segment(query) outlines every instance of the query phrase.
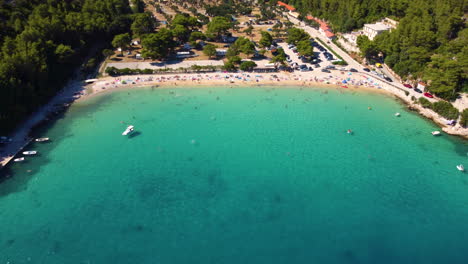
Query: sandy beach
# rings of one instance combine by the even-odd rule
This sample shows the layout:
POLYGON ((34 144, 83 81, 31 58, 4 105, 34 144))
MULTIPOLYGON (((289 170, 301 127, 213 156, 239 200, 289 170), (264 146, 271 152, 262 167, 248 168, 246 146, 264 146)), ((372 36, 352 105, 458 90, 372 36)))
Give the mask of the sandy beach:
POLYGON ((100 78, 92 84, 86 84, 81 81, 70 81, 66 87, 46 105, 36 112, 27 120, 9 137, 12 141, 4 146, 0 153, 0 169, 4 166, 26 145, 32 140, 29 136, 30 131, 37 125, 47 119, 50 113, 56 110, 57 106, 76 100, 81 101, 86 100, 96 95, 124 88, 141 87, 186 87, 209 86, 230 86, 234 87, 247 86, 281 86, 328 87, 338 89, 349 89, 357 91, 366 91, 387 93, 401 99, 411 109, 432 120, 440 126, 445 133, 468 138, 468 129, 462 127, 458 124, 454 126, 446 125, 449 121, 429 109, 424 108, 418 104, 413 103, 410 96, 406 95, 404 91, 369 74, 361 72, 354 73, 337 70, 333 70, 329 73, 318 71, 305 72, 251 73, 230 73, 226 72, 202 73, 194 73, 139 75, 100 78))

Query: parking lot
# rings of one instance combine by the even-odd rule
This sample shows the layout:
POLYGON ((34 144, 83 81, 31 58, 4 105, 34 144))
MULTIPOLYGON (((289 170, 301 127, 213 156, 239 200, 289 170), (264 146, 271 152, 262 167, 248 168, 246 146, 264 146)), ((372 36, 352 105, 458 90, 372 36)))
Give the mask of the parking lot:
MULTIPOLYGON (((324 47, 319 44, 313 47, 314 55, 317 60, 308 62, 307 60, 301 58, 300 54, 294 51, 294 46, 290 45, 286 43, 278 43, 279 46, 284 49, 285 53, 288 57, 288 64, 296 70, 307 71, 314 70, 312 71, 323 70, 327 68, 334 67, 333 62, 336 58, 324 47)), ((342 67, 336 67, 339 68, 344 68, 342 67)))

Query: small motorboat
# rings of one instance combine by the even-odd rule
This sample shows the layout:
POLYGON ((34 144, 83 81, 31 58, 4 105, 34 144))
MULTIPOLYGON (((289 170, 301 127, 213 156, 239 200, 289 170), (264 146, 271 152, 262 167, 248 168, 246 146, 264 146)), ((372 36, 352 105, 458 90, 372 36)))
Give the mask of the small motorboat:
POLYGON ((353 131, 350 129, 348 129, 347 132, 347 134, 351 134, 349 135, 353 134, 353 131))
POLYGON ((441 134, 441 132, 439 131, 434 131, 430 133, 434 136, 440 136, 441 134))
POLYGON ((456 166, 458 170, 463 172, 464 170, 465 172, 464 166, 461 164, 460 164, 456 166))
POLYGON ((124 136, 131 134, 134 130, 134 126, 133 125, 129 125, 127 128, 122 134, 124 136))
POLYGON ((25 160, 25 158, 23 157, 19 157, 21 158, 17 158, 12 161, 16 162, 21 162, 25 160))
POLYGON ((396 112, 398 113, 395 113, 396 118, 397 117, 400 117, 400 113, 396 112))
POLYGON ((23 154, 26 155, 36 155, 37 153, 37 151, 24 151, 23 154))
POLYGON ((34 140, 37 142, 45 142, 49 141, 49 138, 38 138, 34 140))

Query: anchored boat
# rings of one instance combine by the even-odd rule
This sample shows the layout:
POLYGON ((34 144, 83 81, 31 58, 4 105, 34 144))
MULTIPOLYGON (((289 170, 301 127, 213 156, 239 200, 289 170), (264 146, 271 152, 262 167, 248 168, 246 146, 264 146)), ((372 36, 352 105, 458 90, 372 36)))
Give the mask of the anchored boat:
POLYGON ((36 155, 37 153, 37 151, 24 151, 23 154, 26 155, 36 155))
POLYGON ((131 134, 134 130, 134 126, 133 125, 129 125, 127 128, 122 134, 124 136, 131 134))
POLYGON ((21 158, 17 158, 12 161, 16 162, 21 162, 25 160, 25 158, 23 157, 19 157, 21 158))
POLYGON ((430 133, 434 136, 440 136, 441 134, 442 133, 438 131, 434 131, 430 133))
POLYGON ((465 172, 464 166, 461 164, 460 164, 456 166, 458 170, 463 172, 464 170, 465 172))
POLYGON ((49 141, 49 138, 38 138, 34 140, 37 142, 45 142, 49 141))

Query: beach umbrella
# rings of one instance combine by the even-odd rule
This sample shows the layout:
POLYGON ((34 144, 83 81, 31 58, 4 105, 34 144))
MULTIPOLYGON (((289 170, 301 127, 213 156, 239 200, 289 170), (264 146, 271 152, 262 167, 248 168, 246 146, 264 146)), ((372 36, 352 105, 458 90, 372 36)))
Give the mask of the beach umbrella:
POLYGON ((342 83, 345 84, 348 82, 345 80, 343 80, 342 83))

